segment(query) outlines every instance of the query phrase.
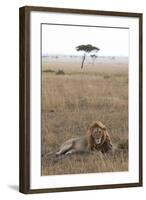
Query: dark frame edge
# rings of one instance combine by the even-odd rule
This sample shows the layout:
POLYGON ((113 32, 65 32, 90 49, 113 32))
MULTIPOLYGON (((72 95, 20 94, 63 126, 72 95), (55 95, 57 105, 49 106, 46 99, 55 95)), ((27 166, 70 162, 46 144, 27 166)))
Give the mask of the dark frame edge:
POLYGON ((142 129, 143 125, 143 14, 141 14, 143 13, 139 14, 139 181, 141 188, 143 185, 143 127, 142 129))
POLYGON ((97 185, 89 186, 80 186, 60 188, 50 188, 36 189, 32 189, 28 190, 25 194, 29 194, 44 193, 48 193, 65 192, 82 191, 98 190, 101 189, 99 190, 103 189, 101 190, 108 189, 116 189, 120 188, 118 189, 126 188, 141 187, 141 183, 137 182, 139 183, 132 183, 118 184, 102 185, 95 186, 97 185))
POLYGON ((29 20, 29 13, 27 7, 22 7, 24 8, 19 8, 19 60, 19 116, 19 167, 19 191, 23 193, 28 193, 30 186, 30 171, 29 167, 30 149, 30 141, 29 137, 30 129, 30 116, 29 118, 30 110, 30 96, 29 92, 30 88, 30 74, 29 63, 30 54, 29 56, 30 51, 29 44, 29 36, 30 38, 29 25, 30 21, 29 20))
POLYGON ((112 15, 116 16, 131 17, 140 17, 141 15, 141 13, 128 12, 114 11, 98 10, 93 10, 81 9, 71 8, 51 7, 35 6, 31 6, 27 5, 20 8, 24 8, 30 11, 34 11, 53 12, 70 13, 79 14, 83 14, 98 15, 96 14, 100 15, 104 15, 108 16, 112 15))

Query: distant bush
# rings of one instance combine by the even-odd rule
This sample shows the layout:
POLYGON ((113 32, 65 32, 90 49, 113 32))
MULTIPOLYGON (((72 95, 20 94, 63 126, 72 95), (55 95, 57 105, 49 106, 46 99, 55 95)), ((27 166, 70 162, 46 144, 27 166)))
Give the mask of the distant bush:
POLYGON ((66 73, 62 70, 58 70, 56 73, 56 75, 64 75, 66 73))
POLYGON ((56 71, 49 69, 44 70, 42 71, 45 72, 54 73, 56 71))
POLYGON ((104 79, 109 79, 111 77, 108 75, 104 75, 104 79))
POLYGON ((128 151, 128 139, 124 139, 120 141, 118 145, 118 148, 121 149, 127 149, 128 151))

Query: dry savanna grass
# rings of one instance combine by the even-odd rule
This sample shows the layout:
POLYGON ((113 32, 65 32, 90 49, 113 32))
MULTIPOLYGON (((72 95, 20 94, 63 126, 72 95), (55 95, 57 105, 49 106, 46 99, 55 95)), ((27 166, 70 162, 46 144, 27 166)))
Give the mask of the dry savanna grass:
POLYGON ((80 64, 77 62, 74 63, 70 62, 56 62, 43 63, 42 68, 42 137, 42 145, 41 143, 42 150, 41 155, 42 153, 42 175, 72 174, 85 173, 103 172, 128 171, 128 63, 114 63, 110 62, 90 64, 85 64, 84 68, 80 70, 80 64), (77 154, 68 156, 52 157, 48 153, 57 151, 62 143, 71 138, 85 135, 88 127, 94 120, 99 120, 105 124, 110 135, 113 143, 116 148, 115 151, 105 155, 97 152, 86 154, 77 154))

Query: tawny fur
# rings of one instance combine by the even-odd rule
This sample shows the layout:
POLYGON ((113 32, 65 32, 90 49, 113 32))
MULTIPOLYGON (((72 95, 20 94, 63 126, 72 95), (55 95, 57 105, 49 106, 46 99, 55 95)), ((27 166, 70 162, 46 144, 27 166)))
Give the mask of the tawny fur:
POLYGON ((64 143, 61 146, 59 150, 56 154, 57 155, 65 154, 82 153, 93 151, 99 151, 103 153, 105 153, 112 149, 112 144, 111 139, 107 130, 105 126, 99 121, 95 121, 97 122, 92 123, 89 128, 87 132, 86 136, 79 137, 77 138, 73 138, 68 140, 64 143))

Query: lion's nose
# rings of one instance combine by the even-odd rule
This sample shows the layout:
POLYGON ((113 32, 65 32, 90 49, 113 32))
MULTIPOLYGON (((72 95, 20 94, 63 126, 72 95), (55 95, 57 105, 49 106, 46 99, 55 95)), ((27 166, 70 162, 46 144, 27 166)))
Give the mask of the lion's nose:
POLYGON ((99 144, 100 144, 101 140, 100 138, 98 139, 96 139, 96 143, 99 144))

